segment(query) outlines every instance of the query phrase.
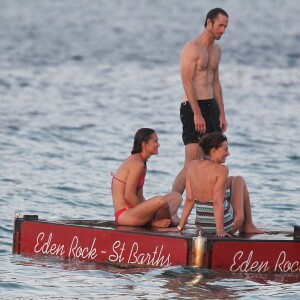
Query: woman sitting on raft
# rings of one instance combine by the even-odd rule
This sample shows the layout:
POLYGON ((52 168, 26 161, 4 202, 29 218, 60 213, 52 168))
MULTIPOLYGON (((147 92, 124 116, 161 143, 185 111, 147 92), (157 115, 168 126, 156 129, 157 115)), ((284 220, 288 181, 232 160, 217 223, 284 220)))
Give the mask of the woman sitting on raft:
POLYGON ((186 199, 182 213, 181 219, 177 229, 181 231, 186 223, 188 218, 195 203, 196 203, 196 224, 200 225, 202 231, 208 233, 214 233, 219 237, 230 236, 236 232, 253 234, 264 233, 253 224, 251 211, 250 198, 246 183, 243 177, 239 176, 228 176, 230 170, 224 165, 222 165, 230 154, 228 148, 227 138, 223 134, 218 132, 205 135, 200 141, 199 144, 203 151, 205 156, 202 160, 195 160, 190 163, 187 170, 186 185, 186 199))
POLYGON ((148 225, 153 227, 164 228, 171 226, 177 226, 179 222, 177 211, 182 201, 182 196, 175 191, 163 196, 156 196, 149 199, 145 200, 143 193, 143 189, 144 181, 147 169, 146 162, 153 155, 157 155, 159 146, 157 133, 153 129, 147 128, 141 128, 136 133, 134 139, 133 149, 130 156, 121 164, 115 174, 112 173, 112 195, 115 213, 115 221, 117 225, 140 226, 148 225))

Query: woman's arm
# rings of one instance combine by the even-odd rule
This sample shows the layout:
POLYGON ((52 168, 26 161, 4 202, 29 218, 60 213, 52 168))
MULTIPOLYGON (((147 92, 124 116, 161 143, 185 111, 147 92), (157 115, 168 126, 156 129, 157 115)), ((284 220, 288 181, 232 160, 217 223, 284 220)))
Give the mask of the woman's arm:
POLYGON ((182 230, 186 223, 194 206, 195 203, 191 187, 190 180, 190 170, 188 167, 186 178, 186 198, 182 213, 179 225, 178 224, 178 229, 181 230, 182 230))
POLYGON ((143 193, 143 189, 141 188, 137 193, 137 185, 140 178, 143 174, 144 170, 144 164, 137 161, 133 161, 130 163, 128 175, 126 182, 125 191, 125 198, 128 204, 133 207, 137 206, 140 202, 140 199, 144 199, 143 193))
POLYGON ((214 214, 217 232, 217 237, 231 236, 231 235, 225 232, 224 229, 224 205, 223 207, 224 198, 226 190, 228 174, 229 172, 227 167, 223 165, 218 167, 218 172, 215 185, 213 191, 213 200, 214 214))
POLYGON ((143 187, 139 189, 136 191, 136 192, 139 203, 141 203, 145 201, 146 201, 146 200, 143 194, 143 187))

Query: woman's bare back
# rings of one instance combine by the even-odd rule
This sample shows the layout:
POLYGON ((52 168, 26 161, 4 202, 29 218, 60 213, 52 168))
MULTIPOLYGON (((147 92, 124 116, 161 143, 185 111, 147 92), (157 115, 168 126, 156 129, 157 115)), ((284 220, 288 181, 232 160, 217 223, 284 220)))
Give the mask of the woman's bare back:
POLYGON ((204 202, 213 201, 214 191, 218 177, 224 176, 222 171, 226 166, 218 164, 212 163, 206 160, 199 160, 191 162, 191 163, 188 169, 187 175, 189 179, 191 190, 193 191, 193 195, 194 199, 200 202, 204 202))

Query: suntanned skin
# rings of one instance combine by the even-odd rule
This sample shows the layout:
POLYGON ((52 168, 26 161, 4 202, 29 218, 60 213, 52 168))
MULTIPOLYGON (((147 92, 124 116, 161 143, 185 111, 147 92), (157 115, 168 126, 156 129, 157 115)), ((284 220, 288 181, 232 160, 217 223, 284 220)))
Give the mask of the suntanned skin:
POLYGON ((220 147, 211 149, 209 156, 211 157, 213 161, 203 160, 196 160, 191 162, 188 168, 187 175, 186 198, 179 225, 182 229, 187 221, 195 202, 204 202, 213 201, 215 222, 217 231, 217 236, 220 237, 230 236, 237 231, 252 234, 264 233, 253 224, 251 210, 250 199, 249 194, 245 180, 240 176, 232 176, 228 177, 229 171, 226 165, 222 165, 230 154, 228 148, 228 144, 224 141, 220 147), (223 204, 225 192, 228 187, 231 191, 231 196, 230 201, 233 207, 234 213, 234 218, 233 227, 230 234, 224 231, 224 209, 223 204))
POLYGON ((137 185, 140 177, 146 172, 145 162, 153 155, 157 155, 159 146, 158 138, 156 133, 153 133, 151 139, 147 142, 143 142, 141 152, 129 156, 119 167, 114 176, 120 180, 113 180, 112 185, 112 195, 115 212, 116 212, 125 207, 131 207, 121 214, 118 221, 119 225, 140 226, 148 225, 159 228, 164 228, 171 225, 176 226, 179 222, 177 211, 182 201, 180 193, 172 192, 166 195, 155 196, 147 200, 145 198, 143 194, 143 188, 137 189, 137 185))
MULTIPOLYGON (((206 133, 206 124, 196 100, 205 100, 214 98, 218 105, 220 116, 220 127, 224 133, 227 129, 227 126, 222 95, 222 90, 219 78, 219 64, 221 57, 221 48, 215 44, 215 40, 219 40, 224 33, 228 23, 228 18, 220 13, 214 23, 208 18, 207 25, 204 31, 197 37, 187 42, 180 55, 180 70, 184 92, 183 101, 189 101, 191 107, 193 111, 194 115, 195 130, 201 133, 206 133)), ((183 168, 176 177, 173 184, 172 190, 183 194, 185 187, 186 173, 186 169, 189 163, 193 160, 201 158, 202 152, 197 143, 190 143, 185 146, 185 162, 183 168)))

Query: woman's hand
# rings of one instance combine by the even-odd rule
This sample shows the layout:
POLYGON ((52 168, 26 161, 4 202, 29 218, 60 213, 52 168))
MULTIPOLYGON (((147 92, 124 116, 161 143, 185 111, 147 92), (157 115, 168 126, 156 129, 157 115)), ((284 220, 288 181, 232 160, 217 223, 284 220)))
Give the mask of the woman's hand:
POLYGON ((228 233, 223 230, 219 230, 221 231, 217 231, 216 236, 219 237, 227 237, 225 236, 230 237, 232 236, 232 235, 228 233))

